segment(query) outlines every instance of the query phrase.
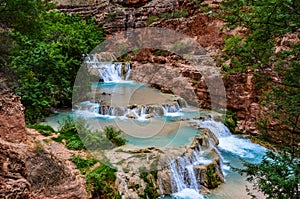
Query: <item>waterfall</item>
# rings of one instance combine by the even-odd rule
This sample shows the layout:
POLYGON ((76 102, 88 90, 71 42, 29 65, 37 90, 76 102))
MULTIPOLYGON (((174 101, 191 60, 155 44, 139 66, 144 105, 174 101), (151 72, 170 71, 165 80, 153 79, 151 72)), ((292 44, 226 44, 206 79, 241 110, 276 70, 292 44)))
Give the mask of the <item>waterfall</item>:
POLYGON ((126 116, 130 118, 139 119, 143 120, 151 117, 158 116, 176 116, 180 115, 181 109, 177 102, 176 104, 153 105, 142 105, 134 106, 130 105, 127 107, 112 107, 104 105, 102 106, 99 104, 92 105, 94 106, 88 109, 90 110, 88 111, 97 113, 101 115, 114 116, 126 116))
POLYGON ((181 108, 181 107, 177 101, 176 103, 170 104, 166 104, 162 105, 164 116, 180 116, 181 108))
POLYGON ((100 73, 100 77, 99 81, 102 82, 118 81, 123 80, 128 80, 130 76, 130 74, 131 68, 130 63, 126 62, 127 63, 119 62, 100 62, 96 56, 94 55, 90 55, 86 57, 85 63, 86 63, 88 67, 98 69, 99 75, 100 73))
POLYGON ((115 62, 117 63, 101 63, 97 64, 97 67, 100 74, 100 78, 105 82, 113 81, 128 80, 128 79, 130 75, 130 64, 128 63, 127 62, 124 66, 124 63, 119 63, 115 62))
POLYGON ((199 122, 199 126, 202 128, 207 128, 211 130, 215 135, 216 136, 219 138, 223 137, 230 136, 232 135, 230 131, 223 123, 214 121, 215 120, 204 120, 199 122))
POLYGON ((99 109, 99 114, 101 115, 105 115, 114 116, 115 114, 115 109, 111 107, 107 106, 101 106, 99 109))
POLYGON ((203 197, 199 189, 199 185, 197 181, 195 173, 194 168, 195 165, 199 165, 204 163, 201 159, 197 153, 200 151, 194 150, 191 158, 186 155, 178 157, 176 161, 172 160, 169 161, 169 166, 171 174, 172 186, 172 191, 174 196, 182 197, 187 198, 191 197, 192 198, 202 199, 203 197))
POLYGON ((181 108, 180 107, 177 101, 175 104, 167 104, 163 105, 164 112, 167 113, 174 113, 180 111, 181 108))

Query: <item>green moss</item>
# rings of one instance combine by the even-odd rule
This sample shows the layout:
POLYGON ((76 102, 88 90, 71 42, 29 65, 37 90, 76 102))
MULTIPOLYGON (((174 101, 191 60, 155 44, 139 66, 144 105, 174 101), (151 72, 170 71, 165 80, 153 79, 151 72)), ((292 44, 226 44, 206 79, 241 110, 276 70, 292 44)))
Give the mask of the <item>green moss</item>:
POLYGON ((120 196, 117 192, 117 190, 114 184, 116 179, 115 171, 116 173, 116 168, 115 168, 110 165, 102 164, 87 174, 86 179, 86 186, 88 193, 91 193, 93 199, 94 198, 99 198, 101 195, 101 198, 112 198, 110 199, 116 198, 120 198, 120 196))
POLYGON ((130 169, 128 168, 123 167, 122 169, 124 171, 122 172, 129 173, 130 169))
POLYGON ((224 123, 232 133, 237 133, 239 132, 236 132, 237 122, 237 120, 238 118, 236 114, 230 111, 227 111, 226 114, 224 123))
POLYGON ((208 187, 206 187, 210 189, 218 187, 220 184, 220 180, 219 176, 218 176, 214 165, 210 164, 211 165, 208 165, 207 169, 208 183, 208 187))

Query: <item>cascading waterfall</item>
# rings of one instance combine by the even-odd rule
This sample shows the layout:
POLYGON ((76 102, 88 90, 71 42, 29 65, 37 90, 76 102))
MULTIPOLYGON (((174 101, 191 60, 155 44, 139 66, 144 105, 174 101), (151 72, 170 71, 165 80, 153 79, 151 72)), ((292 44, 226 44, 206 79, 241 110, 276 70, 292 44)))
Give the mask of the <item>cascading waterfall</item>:
POLYGON ((130 64, 128 63, 127 62, 124 66, 124 63, 119 63, 115 62, 117 63, 107 63, 109 64, 101 63, 97 63, 97 65, 96 65, 100 74, 100 78, 102 78, 103 82, 116 81, 124 80, 128 80, 128 79, 130 75, 130 64))
MULTIPOLYGON (((126 116, 131 118, 144 120, 144 119, 156 116, 176 116, 180 115, 182 107, 186 107, 186 102, 182 99, 176 99, 178 100, 168 104, 156 105, 139 105, 139 107, 115 107, 104 105, 100 103, 89 109, 90 111, 103 116, 126 116)), ((86 64, 91 68, 98 70, 100 77, 99 81, 104 83, 109 82, 119 82, 123 80, 128 80, 130 75, 131 70, 130 63, 124 63, 126 64, 120 62, 108 63, 99 62, 96 56, 91 55, 86 58, 86 64)))
MULTIPOLYGON (((163 105, 165 106, 159 105, 154 106, 152 105, 142 105, 135 107, 130 106, 126 107, 111 107, 106 105, 102 105, 102 107, 100 103, 93 103, 85 104, 87 103, 82 103, 78 106, 87 107, 88 105, 88 111, 101 115, 106 116, 124 116, 128 115, 132 113, 135 117, 136 118, 145 119, 147 115, 158 116, 175 116, 180 115, 181 108, 178 104, 176 105, 171 104, 169 105, 163 105), (165 107, 169 107, 170 108, 165 108, 165 107)), ((82 111, 82 108, 78 108, 81 109, 82 111)))
MULTIPOLYGON (((203 198, 199 189, 200 185, 197 181, 194 169, 194 166, 201 165, 206 165, 211 163, 211 160, 203 158, 203 150, 199 144, 193 151, 190 157, 186 155, 178 157, 176 161, 170 161, 169 166, 171 172, 172 186, 173 195, 184 198, 188 198, 192 194, 199 193, 198 197, 194 195, 190 198, 203 198)), ((203 128, 208 128, 219 138, 231 136, 231 134, 227 127, 223 123, 212 120, 205 120, 203 121, 199 121, 199 126, 203 128)), ((221 159, 220 163, 222 167, 223 158, 214 144, 209 144, 209 148, 213 148, 218 155, 221 159)), ((219 172, 220 172, 220 175, 224 175, 223 167, 219 172)))
MULTIPOLYGON (((197 181, 194 169, 194 166, 202 164, 199 157, 198 156, 193 158, 194 157, 190 158, 189 157, 185 155, 182 157, 178 157, 176 161, 172 160, 170 160, 169 168, 170 168, 172 184, 172 191, 174 196, 177 197, 182 197, 187 198, 188 195, 191 198, 200 199, 204 198, 203 197, 199 189, 199 185, 197 181)), ((197 150, 193 152, 197 153, 197 150)))
POLYGON ((100 82, 107 82, 124 80, 128 80, 130 76, 130 74, 131 68, 130 63, 116 62, 99 62, 98 58, 96 56, 92 55, 91 56, 87 56, 85 62, 89 68, 97 68, 100 75, 100 82))

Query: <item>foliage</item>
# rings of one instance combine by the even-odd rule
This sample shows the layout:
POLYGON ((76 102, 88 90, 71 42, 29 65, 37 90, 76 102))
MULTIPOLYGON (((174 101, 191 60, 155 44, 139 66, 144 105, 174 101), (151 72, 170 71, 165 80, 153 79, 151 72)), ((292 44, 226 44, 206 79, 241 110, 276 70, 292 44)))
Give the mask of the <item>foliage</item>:
POLYGON ((114 127, 110 126, 109 126, 105 128, 104 131, 105 134, 107 139, 113 144, 117 146, 121 146, 126 144, 126 139, 122 137, 119 136, 123 133, 122 132, 121 130, 116 130, 114 127))
POLYGON ((54 132, 56 131, 52 128, 52 127, 48 125, 40 124, 36 123, 36 124, 28 126, 30 128, 32 128, 38 131, 40 131, 38 132, 45 136, 49 136, 54 132))
POLYGON ((157 16, 150 16, 147 20, 146 22, 148 26, 149 25, 159 20, 159 17, 157 16))
MULTIPOLYGON (((294 44, 290 43, 288 49, 284 50, 275 50, 278 43, 285 36, 292 33, 296 34, 300 25, 300 13, 296 10, 300 10, 300 5, 291 0, 270 0, 262 2, 256 1, 234 1, 230 0, 223 3, 223 19, 226 21, 229 28, 235 28, 239 26, 243 28, 242 36, 232 36, 226 39, 223 53, 225 58, 230 60, 230 66, 223 65, 223 69, 230 72, 242 71, 253 72, 256 77, 256 86, 262 94, 266 95, 263 105, 269 108, 271 114, 266 117, 270 117, 279 124, 277 129, 273 132, 281 137, 286 137, 289 139, 282 139, 284 145, 291 145, 291 152, 295 154, 296 143, 300 141, 300 123, 299 119, 300 115, 300 77, 299 52, 300 46, 299 42, 294 44), (267 71, 270 69, 277 73, 271 73, 267 71)), ((270 121, 264 118, 264 122, 258 122, 268 129, 270 121)), ((264 137, 268 137, 271 142, 272 138, 268 130, 264 130, 264 137)))
POLYGON ((117 194, 117 191, 114 185, 116 179, 115 172, 117 171, 110 163, 104 164, 102 164, 92 170, 90 169, 99 161, 94 158, 91 156, 86 157, 88 158, 84 158, 79 155, 74 155, 70 160, 76 164, 76 168, 80 170, 83 175, 85 175, 86 181, 86 186, 87 192, 91 194, 93 198, 120 198, 120 195, 117 194))
POLYGON ((44 11, 48 8, 52 6, 52 5, 41 0, 1 0, 0 3, 0 22, 1 26, 5 26, 3 27, 7 29, 9 28, 21 32, 25 34, 33 34, 38 29, 39 21, 39 14, 44 11))
POLYGON ((277 130, 284 134, 287 139, 283 140, 283 144, 292 148, 290 151, 292 155, 300 157, 300 151, 297 145, 300 141, 300 44, 298 43, 291 50, 278 53, 281 59, 277 61, 278 67, 275 68, 276 72, 281 76, 281 80, 275 84, 272 88, 271 92, 266 96, 265 104, 269 109, 273 110, 272 118, 274 118, 280 125, 280 129, 277 130), (267 103, 272 102, 274 103, 267 103))
POLYGON ((57 11, 42 12, 39 16, 41 32, 37 36, 28 36, 15 31, 11 34, 16 43, 11 56, 11 65, 19 78, 21 86, 16 88, 16 92, 22 97, 22 102, 26 108, 25 113, 27 122, 33 122, 38 118, 42 117, 48 113, 51 106, 65 106, 71 104, 72 87, 78 70, 81 65, 82 59, 82 53, 90 52, 101 40, 103 35, 95 25, 95 20, 89 18, 83 19, 77 15, 64 14, 57 11))
POLYGON ((83 158, 79 155, 74 155, 70 160, 76 164, 76 169, 79 169, 80 170, 82 174, 86 174, 89 170, 91 166, 95 165, 95 164, 99 161, 94 158, 90 156, 89 156, 85 159, 83 158))
POLYGON ((154 169, 150 171, 144 166, 140 167, 139 170, 140 174, 140 178, 143 179, 146 184, 146 187, 144 191, 144 195, 141 196, 141 198, 158 198, 159 196, 158 192, 157 191, 155 183, 157 179, 157 168, 152 168, 155 167, 156 167, 157 162, 155 162, 151 164, 150 169, 154 169))
POLYGON ((210 166, 209 164, 207 168, 208 184, 208 188, 211 189, 218 187, 220 185, 220 181, 219 177, 216 172, 216 169, 214 165, 210 164, 210 166))
POLYGON ((225 119, 224 123, 232 133, 236 133, 237 122, 238 119, 236 114, 230 111, 226 111, 225 119))
POLYGON ((185 9, 181 10, 174 10, 173 12, 169 13, 163 13, 159 16, 162 18, 167 19, 179 18, 186 17, 188 15, 188 11, 185 9))
MULTIPOLYGON (((300 160, 291 156, 286 153, 282 153, 278 154, 271 151, 268 151, 266 155, 260 164, 246 163, 245 164, 246 167, 244 169, 240 169, 239 172, 247 175, 247 180, 254 184, 254 188, 264 193, 267 199, 296 199, 300 197, 300 192, 299 188, 300 180, 300 160)), ((252 198, 256 198, 251 192, 252 198)))
POLYGON ((115 181, 116 177, 115 172, 117 171, 116 168, 115 168, 110 165, 109 165, 102 164, 102 165, 97 167, 86 175, 86 183, 87 189, 89 193, 92 193, 92 197, 111 198, 115 198, 120 196, 116 196, 114 192, 116 192, 114 189, 113 185, 115 181))
POLYGON ((247 180, 255 183, 256 188, 260 190, 270 198, 299 198, 299 191, 297 187, 299 184, 299 147, 297 146, 300 141, 300 75, 299 54, 300 46, 299 42, 296 43, 290 42, 284 50, 278 48, 284 37, 292 34, 299 38, 300 16, 300 4, 293 0, 271 0, 261 1, 239 0, 228 0, 223 2, 222 10, 223 14, 223 18, 229 28, 234 28, 239 27, 240 32, 236 35, 227 38, 225 42, 225 47, 223 51, 224 60, 230 60, 230 65, 223 64, 223 69, 229 72, 235 72, 240 71, 254 74, 257 83, 256 88, 260 89, 260 93, 266 96, 263 100, 263 105, 270 110, 263 116, 262 120, 258 122, 263 138, 280 144, 280 150, 286 150, 286 153, 278 153, 268 152, 261 163, 257 165, 246 163, 243 172, 248 175, 247 180), (270 125, 270 123, 277 123, 275 127, 270 125))
POLYGON ((273 60, 275 41, 278 38, 286 34, 296 32, 300 24, 299 14, 300 5, 293 0, 268 0, 264 1, 238 0, 229 0, 223 2, 222 10, 223 12, 222 18, 227 23, 227 27, 231 28, 242 27, 242 32, 247 36, 243 39, 239 36, 233 36, 226 39, 226 46, 224 49, 224 56, 231 61, 231 68, 235 70, 238 69, 245 71, 249 65, 250 67, 262 70, 271 65, 273 60))
POLYGON ((65 117, 67 118, 64 118, 61 124, 61 128, 60 129, 57 133, 59 133, 59 135, 57 138, 53 138, 54 141, 61 142, 64 140, 66 141, 66 146, 68 149, 75 150, 79 150, 86 149, 83 143, 80 138, 76 127, 73 118, 69 117, 65 117))
POLYGON ((52 139, 58 142, 62 142, 62 140, 66 140, 66 147, 73 150, 80 150, 84 149, 95 150, 103 150, 112 149, 117 146, 125 145, 127 140, 120 136, 122 132, 110 126, 106 127, 103 132, 101 131, 94 131, 90 130, 83 118, 77 118, 75 123, 74 119, 69 116, 69 117, 64 118, 60 125, 61 125, 60 130, 56 133, 60 133, 58 137, 52 139))

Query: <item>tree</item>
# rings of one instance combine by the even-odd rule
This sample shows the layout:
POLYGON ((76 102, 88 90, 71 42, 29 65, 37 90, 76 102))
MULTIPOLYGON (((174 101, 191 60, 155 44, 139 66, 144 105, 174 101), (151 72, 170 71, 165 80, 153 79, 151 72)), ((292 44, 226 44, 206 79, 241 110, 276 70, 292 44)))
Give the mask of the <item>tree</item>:
POLYGON ((280 41, 288 34, 294 34, 299 38, 300 16, 300 5, 298 1, 288 0, 269 0, 263 1, 241 0, 228 0, 223 3, 223 18, 227 24, 227 27, 232 28, 240 27, 242 31, 240 35, 227 38, 223 54, 225 59, 230 60, 230 66, 224 64, 224 69, 230 72, 240 71, 253 73, 256 78, 257 88, 261 90, 261 94, 267 96, 264 100, 264 105, 270 109, 270 113, 269 117, 280 124, 275 131, 288 132, 289 141, 286 145, 292 144, 292 148, 295 148, 295 144, 299 142, 300 124, 300 76, 299 53, 300 46, 299 42, 289 44, 289 48, 284 50, 276 50, 280 41))
POLYGON ((40 13, 51 7, 52 4, 43 2, 42 0, 0 0, 0 72, 6 72, 8 71, 5 63, 7 62, 11 48, 12 48, 13 41, 10 37, 9 32, 13 30, 28 35, 38 34, 40 25, 38 24, 39 18, 40 13))
POLYGON ((95 21, 91 18, 84 19, 77 15, 64 14, 57 11, 47 11, 40 14, 41 31, 39 35, 28 36, 15 31, 11 34, 16 43, 13 50, 11 58, 11 66, 18 76, 21 86, 16 88, 16 92, 22 97, 22 103, 26 106, 25 114, 27 122, 33 122, 37 119, 42 117, 48 113, 50 107, 66 106, 70 106, 71 102, 72 87, 78 70, 83 60, 82 54, 90 51, 101 42, 104 35, 103 31, 96 26, 95 21))
POLYGON ((276 40, 280 40, 284 35, 299 31, 300 21, 300 4, 295 0, 267 0, 263 1, 241 0, 225 0, 222 5, 222 18, 226 23, 226 27, 233 29, 239 27, 241 28, 241 32, 244 36, 232 36, 227 39, 224 56, 232 61, 231 68, 238 69, 242 69, 243 72, 250 66, 252 70, 255 69, 259 69, 261 73, 266 68, 271 67, 274 60, 276 40))
POLYGON ((287 49, 282 50, 278 50, 278 46, 284 37, 292 34, 299 38, 300 16, 300 5, 299 1, 293 0, 267 0, 263 1, 241 0, 228 0, 223 2, 222 11, 222 17, 229 28, 240 28, 240 34, 227 38, 224 50, 224 60, 230 60, 230 65, 223 64, 223 69, 228 72, 235 72, 240 71, 254 74, 256 78, 257 87, 262 95, 265 96, 262 100, 262 104, 270 109, 265 117, 264 130, 268 135, 269 141, 275 141, 279 139, 277 143, 279 149, 278 153, 268 152, 260 164, 245 163, 245 169, 241 170, 253 184, 269 198, 299 198, 299 187, 300 183, 299 178, 299 168, 300 118, 300 73, 299 54, 300 46, 299 42, 290 43, 287 49), (268 122, 269 118, 277 124, 275 128, 270 126, 268 122))
MULTIPOLYGON (((271 151, 268 151, 266 155, 260 164, 244 163, 245 168, 240 170, 239 169, 240 173, 247 175, 247 180, 253 183, 254 188, 264 193, 267 199, 298 199, 300 196, 300 191, 299 187, 300 183, 300 158, 293 158, 290 154, 284 153, 279 154, 271 151)), ((252 198, 257 198, 252 193, 248 190, 252 198)))
POLYGON ((0 24, 3 29, 12 29, 16 31, 20 32, 24 34, 33 34, 39 26, 38 22, 40 13, 44 11, 52 5, 44 2, 45 1, 39 0, 0 0, 0 24))

